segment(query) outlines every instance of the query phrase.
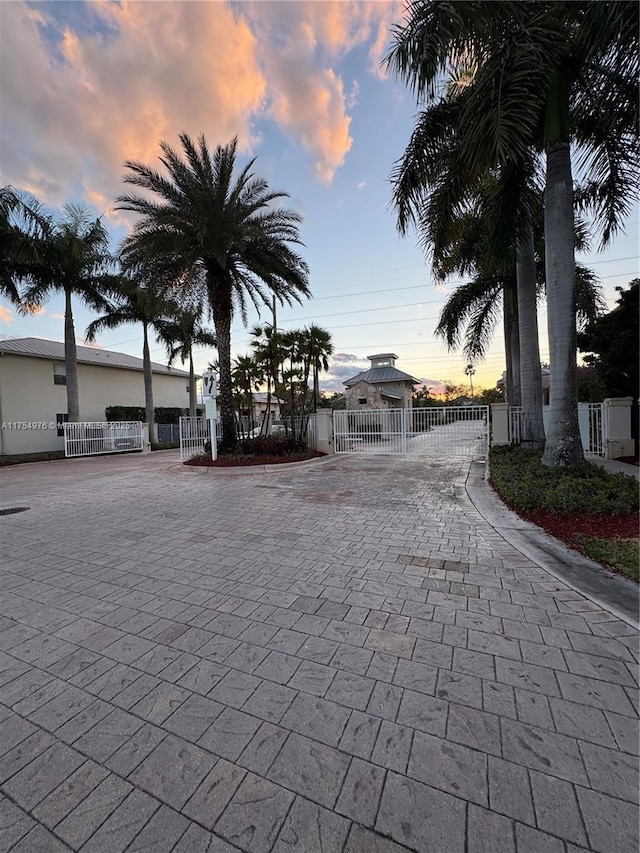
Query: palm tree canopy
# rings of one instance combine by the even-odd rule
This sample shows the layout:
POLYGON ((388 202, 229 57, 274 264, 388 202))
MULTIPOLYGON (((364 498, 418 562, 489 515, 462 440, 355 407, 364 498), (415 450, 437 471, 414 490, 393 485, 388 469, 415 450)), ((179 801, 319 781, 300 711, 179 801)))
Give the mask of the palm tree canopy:
POLYGON ((121 278, 115 271, 115 261, 110 249, 109 235, 101 220, 93 218, 85 206, 64 205, 62 217, 56 221, 50 214, 48 219, 43 219, 43 227, 36 242, 38 264, 28 264, 24 271, 23 278, 27 286, 23 294, 23 300, 27 305, 40 304, 55 292, 62 291, 68 292, 79 298, 91 309, 97 311, 105 310, 108 306, 108 296, 117 292, 121 278))
POLYGON ((184 132, 180 136, 184 158, 164 141, 160 143, 166 176, 139 162, 127 161, 125 182, 154 193, 161 201, 131 193, 117 198, 117 209, 131 211, 142 216, 124 243, 123 256, 128 263, 152 257, 158 274, 170 281, 178 281, 185 276, 196 276, 203 271, 216 283, 209 299, 220 300, 232 309, 239 308, 244 320, 248 296, 255 305, 266 304, 272 293, 283 304, 309 296, 307 264, 287 244, 301 244, 298 228, 301 218, 296 211, 272 205, 287 197, 287 193, 269 191, 267 182, 251 173, 256 159, 252 159, 233 180, 238 142, 236 137, 226 146, 218 146, 211 157, 204 135, 195 143, 184 132))
POLYGON ((39 202, 33 195, 10 186, 0 187, 0 293, 16 304, 20 305, 20 296, 18 284, 28 278, 39 270, 41 262, 40 242, 50 228, 50 219, 39 202))
POLYGON ((154 325, 163 319, 171 317, 176 310, 176 305, 129 272, 120 278, 120 280, 110 293, 110 299, 104 307, 104 313, 89 324, 85 332, 85 339, 89 342, 93 342, 101 331, 116 329, 123 325, 142 324, 146 326, 154 325))
POLYGON ((327 371, 329 368, 328 358, 334 353, 334 346, 332 342, 331 333, 319 326, 312 324, 303 330, 303 339, 302 344, 314 369, 318 372, 322 370, 327 371))
POLYGON ((638 4, 623 1, 605 0, 598 2, 520 2, 478 3, 471 0, 409 0, 405 22, 394 29, 394 43, 385 63, 412 88, 418 99, 434 99, 441 77, 465 66, 471 79, 458 106, 463 111, 459 141, 467 171, 482 170, 497 162, 508 163, 526 156, 531 146, 541 147, 560 139, 574 141, 583 180, 582 205, 596 215, 605 244, 628 213, 638 190, 638 4), (559 86, 566 88, 570 111, 559 119, 554 107, 559 86))
POLYGON ((175 303, 170 317, 157 324, 157 332, 158 338, 165 346, 167 350, 169 367, 178 356, 183 364, 191 357, 193 348, 198 346, 217 347, 217 343, 214 333, 202 324, 202 306, 183 307, 175 303))
POLYGON ((236 174, 237 137, 225 146, 218 146, 212 156, 203 135, 195 143, 184 133, 180 135, 183 151, 181 156, 163 141, 161 159, 166 176, 139 162, 127 161, 125 182, 154 194, 155 199, 131 193, 118 198, 118 209, 135 212, 142 216, 124 243, 122 253, 126 264, 151 263, 160 280, 183 284, 186 293, 193 298, 206 298, 217 338, 220 367, 220 408, 223 430, 223 446, 230 449, 236 442, 236 427, 233 409, 231 365, 231 319, 237 309, 247 321, 247 299, 258 308, 274 299, 289 304, 310 295, 307 264, 293 247, 301 244, 298 228, 301 218, 295 211, 277 205, 287 194, 269 190, 268 183, 252 173, 254 159, 236 174), (204 292, 193 293, 204 281, 204 292))

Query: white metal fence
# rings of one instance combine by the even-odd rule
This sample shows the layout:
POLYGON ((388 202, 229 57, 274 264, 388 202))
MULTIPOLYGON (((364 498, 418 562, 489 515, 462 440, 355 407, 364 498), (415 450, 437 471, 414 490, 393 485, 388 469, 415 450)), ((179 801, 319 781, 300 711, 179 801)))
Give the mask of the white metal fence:
MULTIPOLYGON (((606 429, 606 420, 604 416, 602 403, 578 403, 578 419, 583 451, 588 455, 605 457, 606 453, 607 442, 606 429)), ((513 444, 519 444, 521 440, 522 418, 522 407, 510 406, 509 411, 509 441, 513 444)), ((549 429, 550 419, 550 406, 546 405, 543 408, 543 420, 545 431, 549 429)))
POLYGON ((179 423, 171 423, 169 424, 156 424, 156 429, 158 441, 160 443, 178 443, 180 439, 179 423))
POLYGON ((73 457, 134 451, 139 451, 143 449, 143 434, 141 422, 64 422, 64 448, 66 457, 73 457))
POLYGON ((408 409, 335 411, 333 415, 334 445, 336 453, 392 454, 399 455, 413 454, 438 458, 456 456, 466 457, 485 453, 488 445, 489 410, 487 406, 461 406, 457 407, 429 407, 408 409))
MULTIPOLYGON (((189 459, 195 455, 204 453, 205 443, 212 440, 212 427, 210 419, 186 417, 180 417, 179 423, 180 457, 182 461, 189 459)), ((212 447, 215 459, 216 444, 218 437, 218 429, 220 421, 214 421, 215 426, 216 438, 212 443, 212 447)))

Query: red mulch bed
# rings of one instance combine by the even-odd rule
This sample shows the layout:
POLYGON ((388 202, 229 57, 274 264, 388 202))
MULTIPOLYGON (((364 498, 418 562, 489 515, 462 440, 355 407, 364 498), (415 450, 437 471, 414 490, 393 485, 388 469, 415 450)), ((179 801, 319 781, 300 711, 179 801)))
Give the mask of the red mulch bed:
POLYGON ((210 457, 204 457, 200 456, 186 461, 182 464, 198 467, 207 467, 230 468, 266 465, 284 464, 308 460, 325 456, 325 453, 315 451, 291 456, 250 456, 246 457, 238 456, 223 456, 213 461, 210 457))
POLYGON ((590 536, 604 539, 638 539, 640 532, 640 520, 638 514, 634 512, 624 513, 617 515, 594 513, 557 514, 543 509, 518 513, 524 518, 540 527, 553 536, 561 540, 574 549, 581 550, 579 542, 574 538, 578 535, 590 536))
POLYGON ((614 461, 624 463, 638 467, 640 466, 640 460, 638 456, 629 456, 627 457, 619 457, 614 459, 614 461))

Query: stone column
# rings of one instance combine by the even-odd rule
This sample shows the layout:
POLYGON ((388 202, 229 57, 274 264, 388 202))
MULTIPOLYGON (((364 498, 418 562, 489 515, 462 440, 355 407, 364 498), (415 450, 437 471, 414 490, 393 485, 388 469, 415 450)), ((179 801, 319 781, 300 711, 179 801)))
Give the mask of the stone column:
POLYGON ((149 434, 149 423, 142 423, 142 454, 151 453, 151 444, 149 434))

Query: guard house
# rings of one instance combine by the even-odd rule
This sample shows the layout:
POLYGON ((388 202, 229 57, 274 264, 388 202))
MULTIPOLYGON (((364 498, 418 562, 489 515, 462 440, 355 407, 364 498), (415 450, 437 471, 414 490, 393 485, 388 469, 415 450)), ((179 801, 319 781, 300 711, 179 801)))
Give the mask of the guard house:
POLYGON ((413 386, 420 380, 396 368, 397 355, 392 353, 382 353, 369 356, 370 368, 345 381, 346 410, 367 409, 371 410, 408 408, 412 407, 413 386))

